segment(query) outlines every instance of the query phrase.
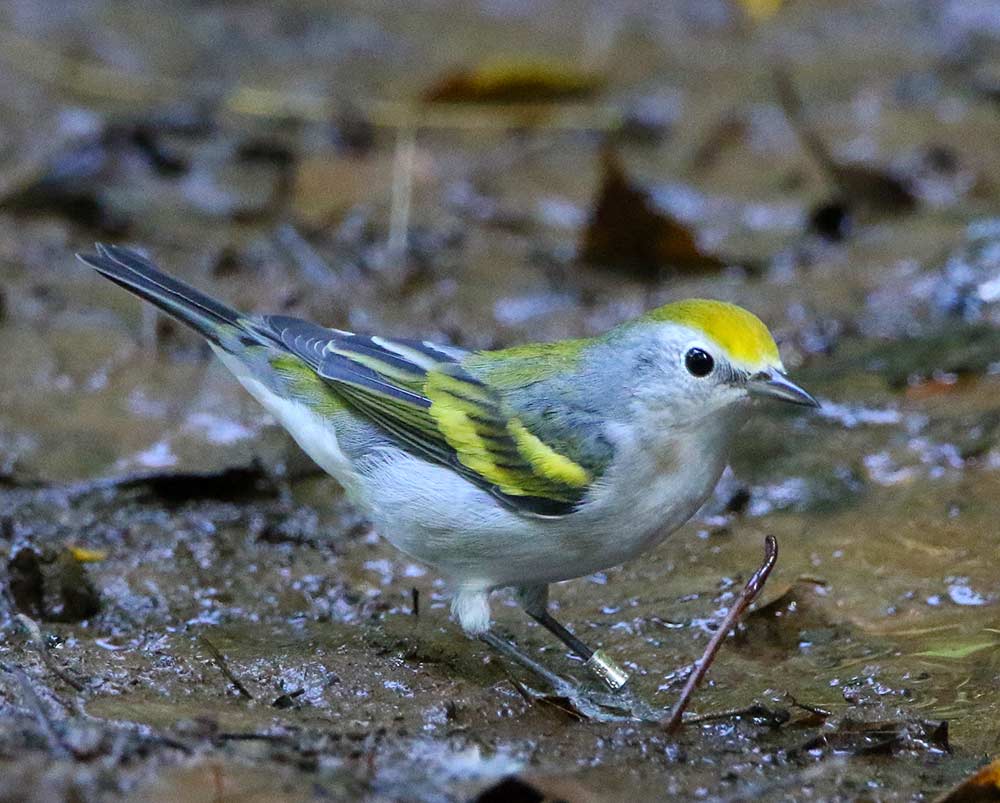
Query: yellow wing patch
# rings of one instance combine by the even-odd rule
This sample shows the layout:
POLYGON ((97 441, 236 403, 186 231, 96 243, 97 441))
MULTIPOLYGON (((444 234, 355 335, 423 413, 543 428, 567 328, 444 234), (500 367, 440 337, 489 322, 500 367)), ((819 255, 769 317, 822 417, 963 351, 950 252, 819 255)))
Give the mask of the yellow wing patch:
POLYGON ((769 330, 759 318, 743 308, 722 301, 699 299, 690 299, 669 304, 651 312, 647 317, 653 320, 673 322, 699 330, 725 350, 730 360, 753 370, 771 367, 782 367, 777 346, 769 330))
POLYGON ((509 422, 508 429, 518 446, 518 450, 528 461, 536 472, 549 479, 574 487, 583 487, 589 484, 591 477, 585 469, 567 457, 558 453, 525 428, 520 419, 514 418, 509 422))
POLYGON ((428 373, 424 393, 431 402, 429 413, 460 463, 505 494, 516 497, 536 497, 565 502, 575 502, 591 480, 590 474, 581 466, 553 449, 528 430, 518 418, 505 416, 497 399, 485 386, 441 372, 428 373))

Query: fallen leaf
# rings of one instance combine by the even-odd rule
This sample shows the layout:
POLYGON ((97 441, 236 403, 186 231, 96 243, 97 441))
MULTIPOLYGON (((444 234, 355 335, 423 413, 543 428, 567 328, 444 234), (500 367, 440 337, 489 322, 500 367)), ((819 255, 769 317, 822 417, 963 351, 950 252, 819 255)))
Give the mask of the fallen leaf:
POLYGON ((594 74, 582 71, 570 66, 538 61, 516 61, 512 60, 486 64, 467 70, 457 70, 442 77, 423 93, 422 99, 429 103, 462 103, 517 104, 548 103, 586 98, 595 95, 603 82, 594 74))
POLYGON ((602 151, 603 176, 588 223, 583 233, 580 248, 580 258, 585 262, 608 266, 625 266, 644 278, 656 278, 664 268, 686 273, 715 272, 726 266, 722 260, 701 250, 692 231, 658 207, 645 189, 634 184, 627 175, 616 152, 609 147, 602 151))
POLYGON ((803 147, 823 171, 833 188, 834 197, 818 206, 811 215, 812 226, 821 234, 832 239, 840 239, 849 232, 851 218, 869 219, 913 211, 918 203, 916 197, 904 181, 888 172, 870 166, 840 163, 832 155, 824 140, 808 125, 803 112, 801 100, 788 73, 782 69, 776 69, 773 76, 778 100, 803 147))
POLYGON ((954 788, 936 799, 935 803, 992 803, 1000 800, 1000 758, 994 760, 954 788))
POLYGON ((1000 641, 990 641, 988 642, 977 642, 938 647, 914 653, 915 656, 938 658, 942 658, 952 660, 961 660, 986 649, 991 649, 1000 647, 1000 641))
POLYGON ((8 588, 17 610, 31 618, 43 621, 77 622, 90 618, 100 610, 100 595, 87 574, 84 561, 79 560, 72 549, 65 549, 55 553, 39 553, 30 548, 22 548, 13 555, 7 565, 8 573, 8 588))
POLYGON ((826 587, 826 581, 812 577, 799 577, 792 583, 779 588, 767 602, 762 603, 749 614, 747 618, 772 618, 776 616, 780 616, 795 610, 802 602, 805 595, 826 587))
POLYGON ((107 558, 107 550, 93 549, 82 547, 72 546, 66 547, 75 560, 81 563, 101 562, 107 558))
POLYGON ((738 0, 739 4, 747 16, 754 22, 761 22, 774 16, 780 9, 784 3, 784 0, 738 0))

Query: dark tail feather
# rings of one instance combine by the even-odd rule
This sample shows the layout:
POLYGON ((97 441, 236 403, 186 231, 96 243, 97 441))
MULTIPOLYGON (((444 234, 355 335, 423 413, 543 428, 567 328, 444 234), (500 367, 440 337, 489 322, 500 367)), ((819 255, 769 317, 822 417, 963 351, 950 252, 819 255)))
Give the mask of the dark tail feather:
POLYGON ((97 254, 76 254, 79 259, 113 282, 146 300, 192 328, 214 343, 219 343, 219 327, 224 326, 244 329, 239 313, 186 284, 163 273, 147 259, 134 250, 112 245, 96 244, 97 254))

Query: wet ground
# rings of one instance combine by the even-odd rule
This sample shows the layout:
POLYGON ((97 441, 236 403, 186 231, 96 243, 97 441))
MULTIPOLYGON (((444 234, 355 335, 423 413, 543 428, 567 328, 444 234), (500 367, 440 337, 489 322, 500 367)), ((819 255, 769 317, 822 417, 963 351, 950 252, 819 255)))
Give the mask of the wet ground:
MULTIPOLYGON (((1000 150, 1000 18, 991 2, 802 2, 766 14, 768 3, 633 4, 619 13, 560 2, 456 4, 211 4, 165 12, 123 3, 8 3, 0 16, 0 558, 0 799, 297 800, 625 799, 934 799, 1000 751, 1000 150), (692 710, 709 716, 669 736, 650 724, 583 721, 561 701, 524 695, 530 679, 457 631, 439 578, 389 548, 190 334, 153 314, 71 258, 97 239, 139 244, 176 274, 250 311, 288 311, 329 325, 485 347, 594 333, 665 300, 702 295, 737 301, 761 315, 778 335, 787 367, 825 403, 819 415, 764 409, 744 432, 716 498, 689 524, 639 561, 552 589, 558 616, 632 670, 635 690, 666 708, 773 533, 781 558, 757 608, 725 646, 692 710), (461 100, 471 94, 492 104, 415 103, 421 96, 461 100), (563 99, 526 111, 520 102, 541 95, 563 99)), ((569 676, 583 668, 513 606, 497 601, 498 628, 569 676)))

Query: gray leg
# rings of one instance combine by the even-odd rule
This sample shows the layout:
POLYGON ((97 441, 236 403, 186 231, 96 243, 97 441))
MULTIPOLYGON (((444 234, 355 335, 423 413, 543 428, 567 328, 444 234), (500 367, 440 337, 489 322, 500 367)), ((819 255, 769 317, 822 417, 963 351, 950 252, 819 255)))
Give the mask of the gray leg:
POLYGON ((480 640, 511 660, 533 673, 544 681, 558 694, 569 696, 569 691, 573 689, 572 684, 553 672, 513 645, 490 632, 487 632, 479 636, 480 640))
POLYGON ((517 597, 527 614, 548 630, 584 661, 586 666, 612 690, 618 690, 626 684, 629 678, 628 674, 602 650, 595 651, 591 649, 553 617, 548 611, 548 586, 544 585, 521 586, 517 590, 517 597))
MULTIPOLYGON (((611 694, 584 689, 552 672, 513 645, 492 633, 488 632, 479 636, 480 640, 507 658, 528 670, 544 681, 555 695, 566 698, 578 712, 586 718, 598 721, 658 721, 664 713, 650 708, 645 702, 633 696, 628 689, 620 689, 611 694)), ((533 695, 540 696, 539 692, 529 689, 533 695)))

